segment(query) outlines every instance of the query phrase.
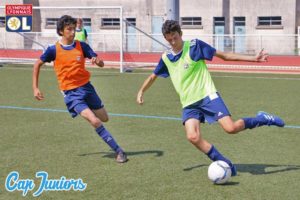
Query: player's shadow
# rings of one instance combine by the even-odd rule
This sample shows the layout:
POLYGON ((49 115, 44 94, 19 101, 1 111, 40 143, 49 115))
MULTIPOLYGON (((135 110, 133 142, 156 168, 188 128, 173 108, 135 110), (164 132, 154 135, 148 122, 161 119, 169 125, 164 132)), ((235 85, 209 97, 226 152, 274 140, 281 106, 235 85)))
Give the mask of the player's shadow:
MULTIPOLYGON (((297 170, 300 170, 300 166, 298 165, 283 165, 265 164, 235 164, 238 172, 245 173, 249 173, 255 175, 264 175, 282 172, 297 170)), ((189 167, 183 169, 183 171, 190 171, 195 169, 198 168, 204 167, 208 167, 208 165, 204 164, 199 164, 201 165, 197 165, 189 167)))
MULTIPOLYGON (((159 150, 150 150, 146 151, 126 151, 126 153, 128 157, 135 156, 143 155, 147 154, 151 154, 155 156, 155 157, 159 157, 163 156, 164 152, 159 150)), ((113 158, 115 157, 115 153, 111 151, 112 152, 97 152, 89 153, 79 154, 79 156, 84 156, 99 155, 99 154, 104 156, 101 157, 108 158, 113 158)))
POLYGON ((298 165, 283 165, 265 164, 236 164, 237 171, 240 172, 246 172, 255 175, 264 175, 276 173, 290 171, 296 170, 300 170, 300 166, 298 165))
POLYGON ((189 167, 183 169, 183 171, 189 171, 193 170, 197 168, 205 167, 209 167, 208 166, 207 164, 199 164, 201 165, 197 165, 189 167))

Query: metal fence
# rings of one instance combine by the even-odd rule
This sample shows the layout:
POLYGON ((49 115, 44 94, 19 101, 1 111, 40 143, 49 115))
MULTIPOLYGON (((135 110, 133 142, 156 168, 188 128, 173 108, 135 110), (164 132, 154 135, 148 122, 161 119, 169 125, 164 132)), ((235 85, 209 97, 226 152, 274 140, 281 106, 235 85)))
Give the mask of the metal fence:
MULTIPOLYGON (((283 35, 183 35, 183 40, 189 40, 197 38, 215 47, 216 49, 227 52, 234 52, 246 54, 255 54, 263 48, 271 55, 299 55, 300 43, 300 35, 292 34, 289 35, 285 34, 283 35)), ((36 32, 24 33, 25 37, 15 33, 4 32, 0 32, 0 49, 24 49, 39 50, 43 48, 41 46, 47 47, 50 44, 54 44, 59 38, 55 32, 36 32)), ((139 53, 152 52, 161 52, 165 50, 165 47, 144 34, 136 33, 138 34, 123 34, 123 52, 135 52, 139 53)), ((120 31, 114 31, 116 32, 96 33, 89 33, 88 38, 89 45, 96 51, 107 52, 119 52, 121 48, 120 45, 120 31)), ((166 45, 168 45, 161 34, 148 34, 166 45)))

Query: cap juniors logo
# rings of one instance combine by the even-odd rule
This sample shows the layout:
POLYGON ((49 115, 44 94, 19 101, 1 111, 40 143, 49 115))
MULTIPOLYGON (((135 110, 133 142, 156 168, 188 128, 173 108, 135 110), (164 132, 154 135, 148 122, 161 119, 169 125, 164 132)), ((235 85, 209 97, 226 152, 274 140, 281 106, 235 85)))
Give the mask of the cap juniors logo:
POLYGON ((30 4, 24 4, 20 5, 6 5, 5 10, 6 8, 6 30, 9 32, 30 32, 32 29, 32 5, 30 4))
POLYGON ((11 171, 6 178, 5 185, 6 190, 10 192, 19 191, 21 191, 23 196, 26 196, 29 191, 33 191, 36 188, 38 189, 32 194, 35 197, 39 196, 45 191, 71 191, 69 190, 78 191, 83 191, 86 189, 87 185, 81 178, 77 179, 67 179, 67 178, 63 176, 58 179, 49 179, 48 177, 48 173, 44 171, 40 171, 36 173, 36 178, 40 178, 41 179, 39 185, 39 187, 36 187, 36 184, 34 180, 32 179, 20 179, 19 173, 16 171, 11 171))

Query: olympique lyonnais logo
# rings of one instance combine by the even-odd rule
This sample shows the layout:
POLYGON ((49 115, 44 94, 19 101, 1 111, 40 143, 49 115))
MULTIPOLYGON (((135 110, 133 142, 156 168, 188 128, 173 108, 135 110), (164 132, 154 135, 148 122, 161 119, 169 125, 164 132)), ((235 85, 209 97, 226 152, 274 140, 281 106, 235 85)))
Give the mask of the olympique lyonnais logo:
POLYGON ((32 29, 32 5, 30 4, 21 4, 17 5, 6 5, 5 9, 6 11, 6 31, 11 32, 30 32, 32 29))

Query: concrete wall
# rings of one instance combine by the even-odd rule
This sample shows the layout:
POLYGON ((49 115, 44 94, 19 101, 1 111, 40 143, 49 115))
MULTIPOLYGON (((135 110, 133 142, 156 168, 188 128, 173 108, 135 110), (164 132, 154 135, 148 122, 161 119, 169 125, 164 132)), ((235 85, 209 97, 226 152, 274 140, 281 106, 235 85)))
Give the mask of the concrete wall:
MULTIPOLYGON (((295 12, 296 0, 287 0, 283 1, 279 0, 275 1, 269 0, 268 1, 254 0, 249 1, 247 0, 231 0, 230 3, 230 18, 232 19, 235 16, 246 16, 246 33, 251 34, 269 34, 267 33, 276 34, 293 34, 295 25, 295 12), (275 29, 258 29, 257 24, 257 16, 281 16, 282 20, 283 28, 275 29)), ((231 20, 230 26, 232 31, 233 24, 231 20)))
MULTIPOLYGON (((296 13, 295 12, 296 0, 289 0, 283 1, 279 0, 275 1, 269 0, 268 1, 254 0, 249 1, 247 0, 230 0, 230 29, 233 34, 233 17, 238 16, 242 16, 246 17, 246 34, 278 35, 287 34, 294 34, 296 13), (258 16, 282 16, 282 26, 270 28, 265 27, 261 28, 257 26, 258 20, 258 16)), ((282 54, 285 54, 293 49, 295 45, 295 37, 290 37, 283 41, 284 38, 280 37, 272 36, 264 36, 260 38, 255 37, 251 37, 247 39, 247 43, 249 51, 256 50, 261 48, 282 54)))
POLYGON ((196 29, 183 29, 185 34, 213 34, 213 17, 222 17, 222 9, 223 3, 222 5, 222 0, 211 0, 207 1, 203 0, 193 0, 189 1, 185 0, 181 0, 180 3, 180 17, 201 17, 202 19, 202 29, 194 30, 196 29))

